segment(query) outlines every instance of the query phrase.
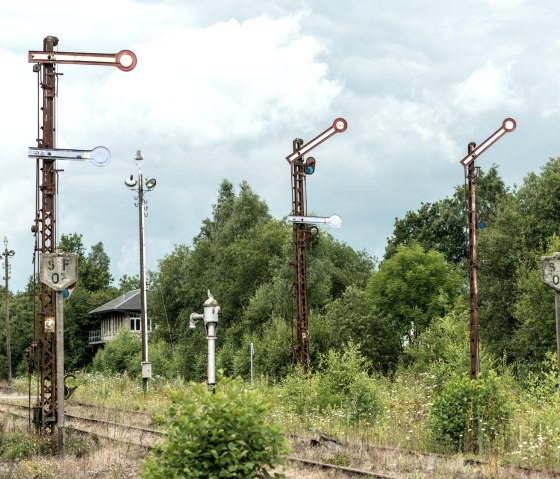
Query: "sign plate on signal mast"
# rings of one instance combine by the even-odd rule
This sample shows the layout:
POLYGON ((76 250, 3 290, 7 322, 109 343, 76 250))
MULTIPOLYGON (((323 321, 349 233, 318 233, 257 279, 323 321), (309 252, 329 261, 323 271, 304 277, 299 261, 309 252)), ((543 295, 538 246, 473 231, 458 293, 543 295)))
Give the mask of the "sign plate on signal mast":
POLYGON ((542 279, 543 283, 559 292, 560 290, 560 253, 556 253, 552 256, 546 256, 542 257, 541 261, 542 269, 542 279))
POLYGON ((78 255, 74 253, 41 253, 40 258, 39 276, 40 281, 56 291, 61 291, 76 283, 78 274, 78 255))

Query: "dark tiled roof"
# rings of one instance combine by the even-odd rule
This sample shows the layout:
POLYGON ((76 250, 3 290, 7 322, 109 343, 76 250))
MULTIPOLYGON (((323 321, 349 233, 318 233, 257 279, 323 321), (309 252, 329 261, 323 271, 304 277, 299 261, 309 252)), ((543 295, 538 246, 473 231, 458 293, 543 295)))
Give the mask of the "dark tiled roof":
POLYGON ((96 314, 117 311, 140 311, 141 309, 140 289, 136 289, 123 294, 91 311, 87 314, 96 314))

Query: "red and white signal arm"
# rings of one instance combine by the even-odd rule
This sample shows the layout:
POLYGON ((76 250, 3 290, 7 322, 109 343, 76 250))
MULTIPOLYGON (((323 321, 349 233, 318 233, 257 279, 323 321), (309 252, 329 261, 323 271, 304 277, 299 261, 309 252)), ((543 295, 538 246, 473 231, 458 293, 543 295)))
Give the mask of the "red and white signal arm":
POLYGON ((78 255, 74 253, 40 253, 39 277, 40 281, 55 291, 61 291, 72 286, 77 282, 78 270, 78 255))
POLYGON ((556 253, 552 256, 545 256, 541 258, 542 274, 542 279, 543 283, 552 288, 560 292, 560 253, 556 253))

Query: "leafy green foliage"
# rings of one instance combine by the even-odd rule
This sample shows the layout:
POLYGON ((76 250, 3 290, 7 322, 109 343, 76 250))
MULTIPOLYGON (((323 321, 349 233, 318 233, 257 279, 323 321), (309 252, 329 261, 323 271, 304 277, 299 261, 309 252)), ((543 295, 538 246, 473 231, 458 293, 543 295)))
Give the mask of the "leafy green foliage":
POLYGON ((118 289, 120 293, 125 293, 136 289, 140 289, 140 279, 139 275, 134 275, 132 276, 125 274, 119 279, 118 285, 118 289))
POLYGON ((17 432, 9 433, 3 432, 0 436, 0 457, 5 461, 13 461, 25 459, 42 454, 48 454, 51 450, 49 438, 45 436, 41 436, 36 434, 31 431, 17 432))
POLYGON ((97 352, 92 363, 92 367, 94 371, 106 373, 124 373, 125 371, 132 375, 136 375, 140 373, 141 365, 141 344, 140 337, 132 334, 129 330, 122 328, 116 335, 105 347, 97 352))
POLYGON ((556 350, 556 343, 554 290, 542 283, 540 258, 532 267, 524 267, 519 269, 517 286, 518 292, 518 299, 513 308, 513 315, 516 321, 516 326, 510 344, 511 351, 510 355, 516 358, 517 362, 534 365, 536 367, 545 359, 547 352, 556 350))
MULTIPOLYGON (((33 294, 27 290, 18 294, 11 294, 9 298, 11 338, 11 347, 12 369, 13 376, 17 375, 24 374, 28 371, 28 367, 25 350, 32 343, 33 327, 33 294)), ((7 377, 7 367, 6 348, 1 348, 0 353, 0 373, 3 377, 7 377)), ((6 332, 5 328, 0 328, 0 344, 5 345, 6 332)), ((0 294, 0 303, 2 307, 1 311, 5 311, 5 299, 4 294, 0 294)))
POLYGON ((184 338, 190 341, 194 333, 188 329, 188 318, 191 312, 200 310, 206 298, 208 288, 219 302, 222 310, 220 329, 222 330, 239 321, 246 306, 258 287, 272 278, 276 258, 281 255, 287 232, 281 222, 272 219, 265 204, 245 182, 240 185, 240 193, 236 195, 230 182, 224 181, 221 186, 213 212, 213 218, 204 220, 200 233, 194 240, 194 245, 192 249, 184 245, 178 245, 175 250, 160 261, 159 272, 154 280, 155 286, 159 291, 152 303, 152 315, 166 330, 165 338, 170 335, 175 339, 184 338), (165 325, 165 316, 169 319, 170 325, 165 325))
MULTIPOLYGON (((290 226, 271 217, 265 203, 243 182, 237 193, 230 182, 223 181, 219 190, 212 217, 205 220, 191 247, 178 245, 175 250, 160 261, 152 289, 155 293, 150 300, 150 315, 158 324, 157 337, 174 344, 181 343, 190 362, 180 369, 188 379, 203 380, 206 350, 203 331, 188 329, 188 318, 193 311, 200 312, 209 288, 220 305, 222 313, 220 317, 218 363, 230 374, 240 374, 247 378, 249 374, 248 350, 250 342, 254 343, 259 355, 255 364, 255 373, 277 378, 288 372, 290 351, 293 347, 293 336, 290 331, 293 318, 293 270, 290 264, 293 252, 290 226)), ((313 310, 322 311, 331 300, 342 295, 349 285, 364 287, 375 263, 365 252, 356 252, 346 244, 338 242, 325 232, 321 232, 318 238, 308 247, 308 268, 309 302, 313 310)))
POLYGON ((144 479, 168 479, 174 477, 205 478, 233 478, 246 479, 260 477, 285 477, 280 473, 271 474, 272 469, 282 464, 287 451, 285 441, 278 427, 267 422, 268 403, 256 391, 244 390, 240 381, 224 378, 220 378, 214 395, 204 384, 192 385, 190 390, 170 393, 172 404, 167 412, 166 437, 154 450, 144 464, 141 476, 144 479))
POLYGON ((341 408, 350 422, 358 423, 364 421, 373 421, 381 411, 382 407, 376 389, 375 382, 368 376, 369 363, 360 353, 359 349, 352 343, 348 343, 343 353, 331 350, 322 359, 320 365, 319 380, 317 386, 317 395, 319 411, 323 411, 329 408, 341 408))
POLYGON ((372 274, 366 291, 373 304, 388 321, 395 334, 409 343, 413 342, 417 335, 429 327, 432 320, 443 315, 452 308, 463 287, 463 278, 456 266, 447 263, 443 255, 433 250, 427 251, 416 242, 410 246, 398 245, 396 254, 383 262, 378 271, 372 274))
POLYGON ((344 351, 347 343, 352 342, 358 346, 361 352, 375 370, 386 372, 394 368, 402 350, 402 343, 400 334, 391 325, 372 302, 364 289, 352 285, 347 288, 343 294, 326 305, 324 313, 317 317, 311 316, 310 329, 312 339, 311 348, 312 357, 317 357, 322 353, 331 349, 344 351))
POLYGON ((290 353, 292 342, 292 333, 291 326, 285 319, 275 317, 260 326, 258 331, 243 333, 243 330, 250 331, 249 325, 245 321, 237 328, 230 328, 225 339, 225 343, 218 353, 217 360, 218 366, 234 376, 241 376, 248 380, 250 376, 250 345, 253 344, 254 357, 253 362, 253 371, 254 377, 265 377, 272 380, 283 377, 291 370, 290 359, 290 353), (241 342, 237 339, 241 337, 241 342))
POLYGON ((348 343, 343 352, 332 350, 321 357, 320 370, 312 374, 305 374, 301 368, 297 367, 283 381, 283 396, 287 398, 287 408, 299 416, 305 421, 307 416, 317 413, 327 413, 335 411, 339 413, 350 423, 372 423, 382 410, 382 404, 378 394, 375 382, 368 374, 370 366, 367 360, 353 343, 348 343))
MULTIPOLYGON (((433 320, 428 328, 418 336, 417 340, 405 350, 400 363, 400 372, 409 371, 417 375, 424 373, 435 376, 436 382, 440 383, 458 371, 470 371, 469 312, 464 305, 459 305, 454 309, 444 316, 433 320)), ((482 372, 493 368, 494 359, 481 345, 479 353, 479 358, 482 372)))
MULTIPOLYGON (((465 193, 463 185, 455 188, 453 196, 433 203, 422 203, 418 211, 408 211, 402 219, 396 219, 393 234, 388 240, 384 260, 388 259, 396 254, 399 244, 410 245, 416 242, 420 244, 427 250, 435 250, 443 254, 446 261, 459 264, 463 262, 466 258, 467 247, 464 229, 466 225, 465 206, 465 193)), ((477 214, 482 218, 492 221, 495 211, 495 204, 506 195, 507 190, 502 180, 499 176, 495 164, 485 173, 480 171, 476 181, 477 189, 477 214)))
POLYGON ((86 249, 83 243, 83 235, 76 233, 70 234, 62 234, 59 242, 57 246, 59 250, 68 253, 74 253, 78 255, 78 284, 83 288, 91 292, 98 291, 109 287, 113 279, 110 273, 110 260, 104 249, 103 243, 99 242, 91 246, 90 251, 86 256, 86 249))
POLYGON ((435 439, 443 445, 465 452, 478 452, 504 436, 508 432, 512 411, 512 400, 509 393, 507 378, 497 376, 494 372, 490 371, 474 382, 465 375, 455 375, 444 384, 440 392, 435 396, 430 416, 431 426, 435 439))
POLYGON ((84 367, 90 363, 92 359, 92 354, 91 349, 88 345, 90 331, 99 329, 99 319, 89 314, 89 312, 101 305, 113 299, 116 295, 114 288, 105 289, 101 289, 94 292, 88 291, 78 283, 77 286, 70 297, 64 301, 64 316, 66 341, 65 342, 65 366, 67 370, 75 370, 84 367))
MULTIPOLYGON (((557 233, 560 227, 560 220, 557 212, 560 207, 560 158, 550 160, 542 169, 540 174, 530 173, 524 180, 523 184, 519 189, 504 197, 497 203, 495 215, 490 227, 480 231, 478 239, 478 257, 486 264, 479 270, 479 279, 480 323, 485 326, 481 329, 481 338, 487 342, 496 355, 506 354, 510 361, 530 361, 542 359, 543 349, 540 345, 536 357, 528 350, 526 334, 528 328, 537 333, 535 328, 530 327, 530 323, 537 324, 543 312, 538 307, 534 313, 527 310, 528 300, 534 307, 537 301, 529 301, 531 296, 537 299, 535 276, 536 265, 535 259, 545 254, 550 246, 553 235, 557 233), (520 299, 520 291, 524 297, 523 304, 517 304, 520 299), (525 331, 516 332, 520 328, 525 331)), ((552 332, 549 326, 544 326, 548 336, 546 343, 550 345, 552 332)), ((539 343, 543 336, 539 336, 539 343)))

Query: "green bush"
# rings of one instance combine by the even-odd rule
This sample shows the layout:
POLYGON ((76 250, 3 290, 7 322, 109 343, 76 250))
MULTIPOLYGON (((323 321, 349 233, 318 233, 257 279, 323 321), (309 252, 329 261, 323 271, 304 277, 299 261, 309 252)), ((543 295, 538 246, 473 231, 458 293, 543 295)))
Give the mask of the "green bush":
POLYGON ((254 349, 253 367, 254 377, 263 377, 271 379, 284 377, 290 370, 291 330, 290 323, 281 318, 273 317, 264 324, 261 332, 240 333, 242 329, 249 330, 251 325, 245 322, 238 326, 231 327, 225 334, 224 344, 217 353, 217 365, 227 370, 228 375, 242 376, 247 382, 250 378, 250 344, 253 343, 254 349))
POLYGON ((122 328, 112 340, 96 353, 92 363, 92 369, 98 372, 114 374, 128 372, 129 375, 134 376, 139 375, 141 371, 141 340, 139 336, 133 335, 129 330, 122 328))
MULTIPOLYGON (((428 373, 435 376, 437 382, 442 382, 456 371, 468 371, 470 366, 469 313, 462 304, 458 306, 443 317, 433 319, 429 327, 419 335, 417 339, 405 349, 400 361, 400 373, 408 369, 414 374, 428 373)), ((490 369, 496 360, 481 346, 480 353, 481 369, 485 371, 490 369)))
POLYGON ((271 476, 270 470, 281 464, 287 452, 285 440, 277 426, 266 422, 268 406, 263 397, 253 390, 243 390, 241 381, 221 377, 214 394, 203 384, 193 385, 190 390, 170 393, 172 404, 167 412, 166 425, 167 434, 162 442, 158 444, 144 463, 141 475, 143 479, 196 478, 234 478, 245 479, 259 477, 285 477, 278 472, 271 476))
POLYGON ((308 415, 315 412, 322 413, 337 411, 351 423, 372 422, 382 410, 382 405, 375 382, 368 374, 369 362, 360 352, 357 346, 350 342, 346 346, 343 352, 331 350, 320 358, 320 371, 314 374, 305 374, 301 368, 296 368, 284 380, 282 390, 282 397, 288 398, 287 406, 290 411, 300 416, 308 415))
POLYGON ((312 374, 306 374, 301 366, 296 366, 284 379, 279 393, 282 399, 282 403, 288 411, 303 418, 306 418, 317 409, 316 386, 317 380, 312 374))
POLYGON ((508 389, 507 378, 499 377, 492 371, 475 381, 465 376, 455 376, 445 383, 440 392, 436 395, 431 409, 430 422, 434 437, 438 443, 465 452, 481 452, 486 446, 495 445, 498 438, 504 438, 508 432, 512 410, 508 389))
POLYGON ((382 410, 381 401, 379 400, 374 380, 368 376, 369 362, 360 352, 357 346, 349 342, 343 352, 331 350, 320 359, 320 370, 317 385, 318 390, 316 396, 319 402, 319 411, 322 412, 329 409, 340 409, 350 422, 373 421, 382 410))

